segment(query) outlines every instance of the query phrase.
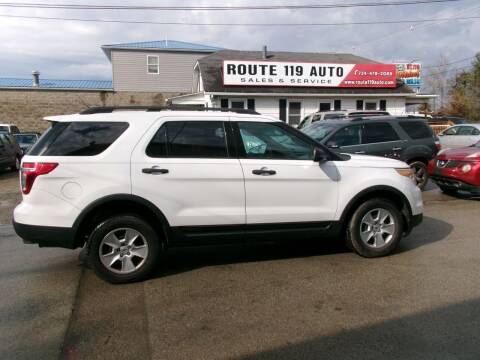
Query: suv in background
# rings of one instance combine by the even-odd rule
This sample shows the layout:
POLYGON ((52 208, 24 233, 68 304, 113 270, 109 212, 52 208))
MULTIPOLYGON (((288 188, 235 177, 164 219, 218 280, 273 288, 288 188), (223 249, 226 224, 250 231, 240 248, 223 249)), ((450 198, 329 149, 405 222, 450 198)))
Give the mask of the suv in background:
POLYGON ((417 185, 420 189, 424 188, 428 181, 427 163, 439 152, 435 137, 431 129, 424 120, 418 118, 402 117, 375 117, 369 118, 349 119, 317 122, 302 130, 308 135, 325 145, 329 148, 341 153, 363 154, 381 156, 401 160, 410 165, 414 171, 417 185))
POLYGON ((16 133, 18 134, 14 134, 14 136, 19 144, 23 154, 25 154, 36 142, 39 138, 41 136, 37 133, 16 133))
POLYGON ((225 242, 313 238, 319 241, 326 236, 340 236, 352 250, 365 257, 378 257, 391 253, 404 235, 421 222, 423 209, 421 193, 412 180, 412 171, 405 163, 392 159, 335 153, 301 132, 280 121, 254 113, 221 109, 205 109, 201 111, 186 111, 177 107, 137 110, 108 108, 90 109, 80 114, 45 118, 54 123, 23 159, 21 174, 22 201, 14 210, 14 229, 26 243, 69 248, 86 247, 89 260, 98 275, 109 281, 118 283, 138 280, 147 276, 161 259, 161 253, 171 246, 211 244, 225 242))
POLYGON ((0 132, 0 169, 8 168, 9 167, 12 171, 16 171, 20 169, 20 163, 22 156, 22 151, 19 146, 19 145, 13 136, 7 133, 0 132))
POLYGON ((8 124, 1 124, 0 122, 0 133, 16 134, 21 132, 20 131, 19 129, 16 125, 8 124))
POLYGON ((350 111, 342 110, 340 111, 333 111, 317 112, 306 116, 300 123, 297 127, 299 129, 305 128, 313 123, 323 120, 331 120, 349 118, 371 117, 376 116, 389 116, 390 113, 386 111, 374 111, 376 110, 368 111, 360 111, 362 110, 350 111))

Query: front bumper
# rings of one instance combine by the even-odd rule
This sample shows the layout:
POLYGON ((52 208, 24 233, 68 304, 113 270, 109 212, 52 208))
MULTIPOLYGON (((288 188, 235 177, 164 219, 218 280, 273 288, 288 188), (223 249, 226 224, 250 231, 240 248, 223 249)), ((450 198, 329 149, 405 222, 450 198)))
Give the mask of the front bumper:
POLYGON ((453 190, 464 191, 474 194, 480 194, 480 186, 476 185, 472 185, 465 182, 459 180, 441 176, 431 175, 431 179, 440 187, 453 190))
POLYGON ((72 228, 31 225, 23 224, 13 221, 13 227, 18 236, 23 239, 24 243, 31 244, 37 244, 41 247, 59 247, 71 249, 76 248, 75 243, 75 235, 72 228))

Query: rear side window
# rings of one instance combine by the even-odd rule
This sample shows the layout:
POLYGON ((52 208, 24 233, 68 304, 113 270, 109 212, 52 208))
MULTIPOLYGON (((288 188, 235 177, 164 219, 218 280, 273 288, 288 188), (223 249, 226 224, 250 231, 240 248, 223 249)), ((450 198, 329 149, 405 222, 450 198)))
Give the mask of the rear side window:
POLYGON ((128 127, 128 123, 112 122, 63 122, 59 123, 55 123, 40 139, 32 148, 28 154, 38 156, 92 156, 100 154, 108 148, 128 127))
POLYGON ((159 129, 150 143, 147 147, 146 153, 149 157, 200 158, 224 158, 228 157, 226 138, 224 126, 222 121, 172 121, 166 123, 159 129))
POLYGON ((403 121, 399 122, 400 127, 407 133, 410 138, 416 140, 414 139, 430 138, 434 135, 433 134, 429 126, 423 122, 419 121, 403 121))

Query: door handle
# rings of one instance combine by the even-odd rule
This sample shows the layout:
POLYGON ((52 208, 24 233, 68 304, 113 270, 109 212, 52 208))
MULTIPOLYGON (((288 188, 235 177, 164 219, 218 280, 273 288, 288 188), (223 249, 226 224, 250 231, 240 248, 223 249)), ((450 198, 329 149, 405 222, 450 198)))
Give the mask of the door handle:
POLYGON ((399 151, 403 149, 402 147, 396 147, 392 148, 392 151, 399 151))
POLYGON ((260 168, 262 169, 256 169, 251 172, 256 175, 267 176, 275 175, 276 173, 276 171, 274 170, 269 170, 268 168, 264 167, 260 168))
POLYGON ((356 151, 355 154, 365 154, 365 151, 356 151))
POLYGON ((164 169, 156 167, 152 167, 150 168, 144 168, 142 169, 142 173, 149 174, 165 174, 169 173, 169 171, 168 169, 164 169))

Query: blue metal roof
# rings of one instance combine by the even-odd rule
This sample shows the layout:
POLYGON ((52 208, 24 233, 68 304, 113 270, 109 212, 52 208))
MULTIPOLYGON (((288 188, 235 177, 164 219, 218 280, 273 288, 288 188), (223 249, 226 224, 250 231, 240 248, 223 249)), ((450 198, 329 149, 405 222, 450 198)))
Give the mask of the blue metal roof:
POLYGON ((112 81, 104 80, 66 80, 44 79, 40 78, 40 84, 38 87, 34 87, 32 83, 32 79, 10 78, 0 78, 0 88, 8 88, 43 89, 59 89, 82 90, 113 90, 113 86, 112 81))
POLYGON ((131 49, 155 49, 160 50, 183 51, 213 52, 215 52, 224 49, 212 46, 185 42, 173 40, 161 40, 159 41, 154 41, 138 42, 106 45, 103 45, 102 48, 106 48, 131 49))

